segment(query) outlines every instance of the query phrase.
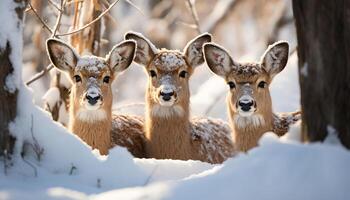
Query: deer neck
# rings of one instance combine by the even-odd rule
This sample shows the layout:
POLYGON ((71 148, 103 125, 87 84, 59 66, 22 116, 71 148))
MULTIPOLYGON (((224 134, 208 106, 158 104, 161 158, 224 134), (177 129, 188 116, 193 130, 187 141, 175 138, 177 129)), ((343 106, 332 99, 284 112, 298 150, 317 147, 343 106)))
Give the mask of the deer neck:
POLYGON ((82 114, 81 108, 73 104, 70 108, 70 115, 69 130, 81 138, 85 142, 89 145, 94 149, 99 149, 100 153, 104 155, 108 154, 108 150, 111 145, 111 138, 112 118, 111 109, 102 108, 98 110, 94 111, 90 111, 82 114), (82 117, 81 115, 87 115, 82 117))
POLYGON ((191 158, 191 135, 190 131, 189 110, 189 106, 187 102, 180 106, 166 107, 162 107, 158 104, 152 103, 148 101, 146 113, 146 136, 147 140, 146 147, 147 156, 160 159, 180 159, 185 160, 191 158))
POLYGON ((266 112, 254 114, 253 116, 247 117, 242 117, 235 113, 233 111, 229 105, 229 117, 231 126, 233 131, 232 136, 235 142, 237 150, 245 152, 258 145, 259 140, 264 133, 273 130, 273 118, 272 107, 270 112, 266 112))

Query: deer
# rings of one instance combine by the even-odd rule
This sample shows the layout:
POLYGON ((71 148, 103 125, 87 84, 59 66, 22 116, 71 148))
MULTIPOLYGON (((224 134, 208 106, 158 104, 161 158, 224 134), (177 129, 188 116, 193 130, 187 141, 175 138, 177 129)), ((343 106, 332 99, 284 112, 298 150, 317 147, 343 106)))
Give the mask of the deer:
POLYGON ((98 149, 101 155, 107 155, 110 148, 117 145, 125 147, 136 157, 143 157, 144 152, 143 147, 144 143, 143 122, 143 117, 124 115, 116 115, 112 113, 112 104, 113 100, 112 89, 112 83, 118 74, 127 69, 132 62, 136 51, 136 45, 135 41, 127 40, 115 45, 105 58, 91 55, 79 55, 73 47, 58 39, 47 39, 47 51, 49 59, 55 68, 67 74, 72 84, 70 95, 70 102, 69 111, 70 119, 68 123, 68 129, 79 137, 86 143, 94 149, 98 149))
POLYGON ((214 43, 207 43, 203 45, 204 58, 210 70, 215 74, 223 78, 229 87, 229 91, 227 97, 227 103, 228 115, 232 131, 232 135, 236 147, 238 151, 245 152, 258 145, 258 141, 265 132, 271 131, 282 137, 288 130, 290 125, 293 124, 301 118, 301 111, 279 114, 275 114, 272 109, 272 102, 269 87, 274 77, 284 69, 288 61, 289 49, 289 44, 284 41, 279 41, 269 46, 262 56, 259 62, 236 62, 224 48, 214 43))
POLYGON ((216 119, 196 117, 190 119, 190 99, 189 80, 196 67, 204 63, 202 48, 203 44, 211 41, 211 35, 207 33, 198 36, 189 42, 182 52, 178 50, 159 49, 149 40, 141 34, 129 31, 124 37, 127 40, 131 39, 137 41, 137 46, 136 55, 134 61, 145 68, 148 79, 145 97, 146 106, 144 130, 146 139, 145 146, 145 153, 147 158, 189 160, 198 160, 211 163, 220 163, 232 156, 235 152, 231 136, 231 131, 228 124, 220 120, 216 119))

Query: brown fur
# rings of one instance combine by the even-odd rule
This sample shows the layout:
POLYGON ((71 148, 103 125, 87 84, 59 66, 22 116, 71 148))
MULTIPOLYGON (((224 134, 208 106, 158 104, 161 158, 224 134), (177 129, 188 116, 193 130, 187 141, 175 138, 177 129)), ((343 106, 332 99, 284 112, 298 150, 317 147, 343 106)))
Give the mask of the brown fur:
POLYGON ((135 33, 128 33, 125 39, 133 39, 137 41, 137 54, 135 61, 144 66, 149 76, 146 94, 146 105, 145 132, 147 141, 145 146, 147 157, 152 158, 164 159, 199 160, 212 163, 220 163, 229 157, 233 155, 234 149, 230 133, 230 129, 228 125, 218 120, 194 118, 190 120, 189 105, 190 96, 189 85, 189 79, 195 67, 204 61, 202 53, 202 44, 206 41, 210 40, 210 35, 206 34, 199 36, 188 44, 183 53, 182 52, 163 49, 156 52, 151 48, 152 44, 140 35, 135 33), (168 105, 162 101, 161 93, 163 86, 169 86, 173 87, 174 94, 171 98, 175 99, 172 104, 168 105), (179 75, 185 71, 186 73, 185 78, 179 75))
POLYGON ((227 104, 230 121, 233 132, 232 133, 236 147, 241 151, 247 151, 257 145, 260 138, 265 132, 273 131, 280 136, 284 135, 288 130, 289 126, 297 121, 301 117, 299 112, 294 113, 280 117, 273 113, 270 92, 268 87, 276 74, 283 70, 287 62, 288 54, 288 44, 285 42, 279 42, 269 47, 263 56, 261 62, 257 63, 237 63, 230 57, 226 50, 216 44, 210 43, 204 45, 204 52, 206 61, 210 69, 216 74, 224 78, 227 83, 233 83, 234 87, 230 89, 227 98, 227 104), (244 96, 249 96, 254 102, 254 112, 249 116, 243 116, 238 108, 238 101, 244 96), (262 88, 260 83, 264 83, 262 88))
POLYGON ((143 158, 147 155, 145 155, 144 145, 146 140, 143 130, 144 118, 139 116, 121 115, 113 115, 111 136, 112 138, 112 146, 119 146, 126 147, 130 153, 134 156, 139 158, 143 158))

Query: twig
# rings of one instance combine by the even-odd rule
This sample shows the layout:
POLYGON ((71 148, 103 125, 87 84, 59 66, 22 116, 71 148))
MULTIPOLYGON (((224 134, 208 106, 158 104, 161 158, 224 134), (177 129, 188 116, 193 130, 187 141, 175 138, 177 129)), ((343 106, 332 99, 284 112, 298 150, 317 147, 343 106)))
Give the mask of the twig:
POLYGON ((144 16, 145 16, 145 15, 141 9, 132 2, 130 1, 132 0, 124 0, 131 5, 133 7, 144 16))
POLYGON ((186 22, 181 21, 177 21, 176 24, 182 25, 193 29, 197 29, 197 26, 195 24, 191 24, 186 22))
POLYGON ((78 169, 72 164, 72 166, 70 170, 69 175, 73 175, 74 170, 78 169))
POLYGON ((105 11, 100 14, 97 18, 85 25, 80 28, 77 29, 66 33, 58 34, 56 35, 59 36, 64 36, 78 33, 79 32, 90 26, 100 20, 105 14, 109 12, 114 5, 120 1, 121 0, 117 0, 109 6, 105 11))
POLYGON ((33 149, 37 156, 39 162, 41 159, 41 155, 43 154, 44 150, 45 149, 41 148, 38 142, 34 136, 34 128, 33 119, 33 115, 31 115, 31 134, 33 141, 33 146, 32 144, 33 149))
POLYGON ((37 177, 37 169, 33 164, 28 161, 23 157, 22 156, 22 160, 31 167, 32 167, 34 172, 34 176, 37 177))
POLYGON ((145 181, 146 182, 142 185, 145 186, 148 184, 155 173, 159 166, 160 165, 156 165, 150 174, 145 181))
POLYGON ((30 2, 28 4, 30 8, 30 11, 31 9, 39 21, 43 24, 43 28, 44 26, 52 35, 53 31, 51 29, 44 21, 39 15, 35 9, 33 7, 30 2))
POLYGON ((198 15, 194 4, 195 4, 195 0, 187 0, 188 5, 190 9, 192 17, 196 25, 196 29, 199 35, 201 32, 201 31, 199 23, 198 15))
POLYGON ((231 12, 229 12, 230 8, 232 10, 235 5, 240 1, 238 0, 222 0, 217 2, 215 6, 209 16, 203 21, 207 22, 202 26, 204 32, 213 32, 214 30, 221 21, 231 12))
POLYGON ((26 82, 27 87, 28 86, 34 82, 42 77, 53 68, 53 65, 51 64, 49 64, 45 69, 33 76, 30 80, 26 82))
POLYGON ((62 11, 61 8, 58 7, 57 4, 52 1, 53 0, 48 0, 48 4, 49 3, 59 11, 62 11))
POLYGON ((65 0, 61 0, 59 14, 58 16, 53 30, 51 38, 52 37, 56 37, 56 33, 60 25, 60 23, 64 9, 65 5, 65 0))

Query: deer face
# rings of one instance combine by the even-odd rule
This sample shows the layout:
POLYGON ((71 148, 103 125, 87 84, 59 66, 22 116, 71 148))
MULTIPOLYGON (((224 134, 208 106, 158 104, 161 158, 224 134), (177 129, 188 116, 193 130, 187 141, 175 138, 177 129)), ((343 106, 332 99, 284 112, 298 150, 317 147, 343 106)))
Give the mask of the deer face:
POLYGON ((206 42, 210 42, 212 37, 208 34, 204 34, 197 37, 188 43, 183 52, 170 50, 158 50, 148 39, 137 33, 130 32, 125 35, 125 39, 134 39, 137 43, 137 50, 135 60, 138 63, 144 66, 148 74, 149 78, 147 93, 147 101, 151 103, 153 108, 152 113, 159 116, 182 115, 184 111, 186 111, 189 104, 190 93, 189 88, 189 79, 195 67, 196 67, 203 63, 204 59, 202 51, 202 45, 206 42))
POLYGON ((227 52, 226 50, 219 46, 212 43, 208 43, 203 46, 206 61, 211 71, 225 79, 229 87, 230 91, 228 97, 228 104, 231 116, 230 117, 236 120, 246 119, 243 121, 250 121, 258 125, 263 122, 266 117, 272 116, 272 107, 271 98, 269 90, 269 86, 274 76, 284 69, 288 59, 288 43, 284 42, 279 42, 270 46, 263 55, 261 61, 256 63, 239 63, 234 61, 227 52))
POLYGON ((117 73, 126 69, 131 63, 133 59, 136 46, 135 42, 131 41, 125 41, 115 46, 109 54, 105 58, 93 56, 79 56, 72 47, 59 40, 53 39, 49 39, 47 42, 47 48, 50 59, 54 66, 60 70, 68 73, 73 85, 71 89, 71 99, 73 106, 73 113, 79 118, 84 121, 99 120, 105 119, 110 112, 112 104, 112 93, 111 84, 117 73))

